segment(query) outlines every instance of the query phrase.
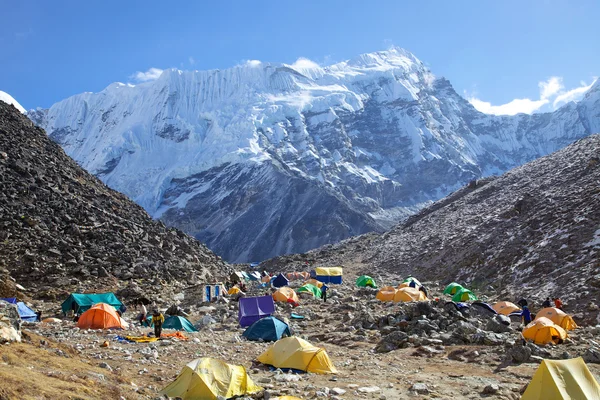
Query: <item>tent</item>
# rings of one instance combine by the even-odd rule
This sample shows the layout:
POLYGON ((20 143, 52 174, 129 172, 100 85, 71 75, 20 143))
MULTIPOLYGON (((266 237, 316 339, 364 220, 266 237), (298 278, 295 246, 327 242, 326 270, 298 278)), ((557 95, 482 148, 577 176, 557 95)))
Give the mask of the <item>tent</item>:
POLYGON ((286 286, 288 286, 289 282, 287 278, 282 274, 281 273, 271 282, 273 286, 278 288, 286 286))
POLYGON ((22 302, 17 302, 17 298, 0 298, 2 300, 12 304, 16 304, 20 318, 26 322, 34 322, 37 320, 37 316, 35 312, 28 307, 22 302))
POLYGON ((402 283, 404 283, 408 284, 408 286, 413 287, 418 287, 423 285, 415 278, 411 276, 410 276, 405 279, 404 279, 402 283), (411 282, 413 285, 411 286, 411 282))
POLYGON ((453 282, 446 286, 446 287, 443 292, 443 294, 452 295, 456 294, 456 292, 463 288, 463 286, 457 283, 453 282))
POLYGON ((537 313, 535 319, 539 318, 544 317, 549 319, 557 325, 566 330, 572 330, 578 327, 577 326, 572 317, 561 310, 557 308, 552 307, 548 307, 541 310, 537 313))
POLYGON ((65 314, 74 309, 76 314, 79 314, 89 309, 94 305, 100 303, 108 304, 112 306, 116 309, 118 309, 123 305, 111 291, 106 293, 92 294, 84 294, 72 293, 62 304, 62 310, 65 314))
POLYGON ((494 304, 492 307, 497 313, 507 316, 512 313, 514 312, 521 311, 520 307, 511 302, 506 301, 502 301, 494 304))
POLYGON ((564 329, 557 325, 549 319, 544 317, 541 317, 536 319, 526 326, 523 331, 522 334, 525 339, 533 341, 536 344, 546 344, 553 343, 557 344, 566 339, 567 335, 566 331, 564 329))
POLYGON ((269 283, 271 280, 271 279, 270 275, 266 275, 261 278, 261 282, 265 283, 269 283))
POLYGON ((359 287, 367 287, 377 288, 377 286, 375 280, 371 277, 366 275, 362 275, 357 279, 356 284, 359 287))
POLYGON ((120 318, 113 306, 104 303, 100 303, 93 306, 81 315, 77 323, 77 327, 81 329, 128 329, 128 324, 120 318))
POLYGON ((396 291, 395 287, 387 286, 380 289, 375 298, 381 301, 394 301, 394 298, 396 291))
POLYGON ((321 290, 317 287, 311 284, 307 283, 297 289, 297 294, 304 293, 309 293, 313 295, 313 296, 317 298, 321 298, 321 290))
POLYGON ((426 297, 424 292, 412 287, 404 287, 406 288, 396 289, 393 301, 396 302, 402 302, 423 301, 427 301, 427 297, 426 297))
POLYGON ((322 283, 340 284, 342 283, 343 267, 319 267, 315 268, 316 278, 319 281, 324 282, 322 283))
POLYGON ((270 317, 266 317, 259 320, 254 323, 244 331, 243 336, 250 340, 276 341, 284 337, 291 336, 291 331, 288 325, 284 322, 272 316, 270 317))
POLYGON ((520 400, 557 399, 600 399, 600 386, 581 357, 564 360, 543 360, 531 380, 520 400))
POLYGON ((189 320, 184 317, 180 316, 171 315, 166 318, 163 324, 163 329, 172 329, 180 331, 192 332, 196 332, 198 331, 192 324, 189 320))
POLYGON ((277 290, 273 293, 273 297, 274 301, 279 302, 283 302, 295 304, 299 303, 298 297, 294 290, 288 287, 282 287, 277 290))
POLYGON ((240 283, 244 281, 244 276, 241 272, 237 271, 234 271, 230 276, 230 281, 233 283, 240 283))
POLYGON ((324 284, 324 283, 313 278, 312 278, 308 280, 303 284, 310 284, 316 286, 317 288, 321 288, 324 284))
POLYGON ((234 295, 240 293, 241 291, 238 286, 234 286, 230 288, 227 293, 229 295, 234 295))
POLYGON ((266 350, 265 352, 258 356, 257 361, 278 368, 292 369, 321 374, 332 373, 337 373, 336 369, 323 348, 319 348, 300 338, 296 337, 287 337, 279 340, 266 350))
POLYGON ((462 289, 457 290, 452 299, 455 302, 469 301, 473 301, 477 300, 477 298, 470 290, 465 288, 460 288, 462 289))
POLYGON ((238 314, 239 322, 242 327, 246 327, 251 325, 256 321, 262 318, 272 315, 275 311, 275 305, 272 296, 263 296, 259 297, 250 297, 240 298, 239 303, 239 312, 238 314))
POLYGON ((206 399, 215 400, 219 398, 229 398, 257 393, 263 389, 255 384, 248 375, 245 368, 242 366, 228 364, 220 360, 209 358, 201 358, 188 363, 182 370, 176 379, 159 393, 170 398, 179 398, 186 400, 206 399))

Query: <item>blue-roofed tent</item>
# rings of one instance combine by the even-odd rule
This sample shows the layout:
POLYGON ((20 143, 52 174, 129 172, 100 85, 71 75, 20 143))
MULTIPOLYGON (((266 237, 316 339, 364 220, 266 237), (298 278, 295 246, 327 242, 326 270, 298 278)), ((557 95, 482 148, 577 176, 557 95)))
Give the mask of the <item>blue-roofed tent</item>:
POLYGON ((284 322, 274 317, 270 316, 261 319, 255 322, 244 331, 243 336, 249 340, 253 340, 276 341, 285 336, 291 336, 291 331, 288 325, 284 322))
POLYGON ((317 280, 324 283, 338 284, 342 284, 343 267, 320 267, 315 269, 316 277, 317 280))
POLYGON ((17 298, 1 298, 0 300, 6 301, 6 302, 17 305, 19 315, 23 321, 30 322, 34 322, 37 320, 37 316, 35 312, 28 307, 22 302, 17 302, 17 298))
POLYGON ((278 287, 288 286, 289 282, 289 281, 284 275, 280 273, 276 278, 271 281, 272 285, 275 287, 280 288, 278 287))

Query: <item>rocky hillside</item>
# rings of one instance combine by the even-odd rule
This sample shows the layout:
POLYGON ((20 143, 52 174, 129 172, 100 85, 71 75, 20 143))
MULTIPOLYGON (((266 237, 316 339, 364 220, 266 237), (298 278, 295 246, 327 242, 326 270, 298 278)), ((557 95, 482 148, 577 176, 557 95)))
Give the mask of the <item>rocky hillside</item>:
POLYGON ((98 93, 84 93, 70 97, 48 108, 29 111, 28 116, 47 131, 81 166, 145 208, 151 215, 196 237, 230 262, 258 261, 284 253, 299 252, 366 232, 383 231, 433 201, 441 198, 474 179, 500 173, 560 149, 578 139, 600 131, 600 80, 590 89, 579 103, 569 102, 554 112, 529 115, 497 116, 480 113, 443 78, 435 77, 422 61, 406 50, 393 48, 323 67, 306 60, 289 65, 253 62, 222 70, 204 71, 165 70, 157 80, 136 85, 115 83, 98 93))
MULTIPOLYGON (((226 264, 203 245, 180 231, 166 227, 160 222, 153 221, 143 209, 121 194, 111 189, 81 168, 53 141, 15 108, 0 101, 0 271, 7 272, 23 286, 42 288, 59 287, 116 278, 120 280, 142 279, 149 283, 157 279, 163 281, 193 282, 228 272, 226 264)), ((2 286, 9 292, 11 285, 2 286)))
POLYGON ((383 271, 395 273, 400 277, 411 274, 424 279, 462 282, 477 290, 484 290, 513 300, 522 295, 541 300, 547 296, 560 296, 568 300, 578 310, 587 309, 589 300, 597 302, 600 291, 600 265, 598 258, 600 251, 600 135, 594 135, 576 142, 562 150, 514 169, 502 176, 472 183, 434 204, 382 235, 371 234, 349 239, 336 245, 323 247, 303 255, 276 258, 264 264, 273 268, 286 265, 291 269, 305 261, 327 265, 342 264, 361 271, 374 274, 383 271))

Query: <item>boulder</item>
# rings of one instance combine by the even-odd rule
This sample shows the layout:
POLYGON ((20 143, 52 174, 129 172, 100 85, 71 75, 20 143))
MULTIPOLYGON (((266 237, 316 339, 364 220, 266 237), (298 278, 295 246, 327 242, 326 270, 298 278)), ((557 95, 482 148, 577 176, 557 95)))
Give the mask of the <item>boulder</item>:
POLYGON ((404 346, 408 343, 408 336, 405 332, 399 331, 395 331, 382 338, 382 339, 377 345, 374 352, 380 353, 384 353, 392 351, 404 346))
POLYGON ((17 306, 4 301, 0 301, 0 343, 11 342, 21 342, 21 320, 18 311, 17 306))

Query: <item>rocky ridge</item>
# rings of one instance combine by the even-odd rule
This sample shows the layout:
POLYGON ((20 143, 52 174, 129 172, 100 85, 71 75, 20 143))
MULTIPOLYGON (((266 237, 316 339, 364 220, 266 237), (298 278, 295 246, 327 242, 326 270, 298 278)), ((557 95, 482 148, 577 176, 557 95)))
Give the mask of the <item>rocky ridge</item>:
POLYGON ((121 194, 111 189, 77 165, 57 144, 48 138, 45 132, 11 106, 0 101, 0 219, 0 275, 4 276, 1 296, 21 295, 14 280, 28 288, 37 287, 36 297, 59 288, 80 287, 83 282, 105 289, 112 287, 119 281, 136 280, 157 288, 162 283, 176 282, 180 284, 194 283, 227 274, 228 267, 223 261, 195 239, 174 228, 166 228, 162 222, 153 221, 143 209, 121 194))
POLYGON ((325 246, 307 253, 272 259, 260 265, 273 269, 295 269, 306 261, 316 265, 344 265, 350 270, 372 274, 387 272, 402 276, 411 275, 424 279, 439 280, 443 283, 460 282, 474 289, 496 294, 503 299, 515 301, 524 296, 541 301, 547 296, 558 296, 570 303, 574 311, 581 312, 580 318, 596 322, 598 307, 588 303, 597 301, 600 290, 600 273, 598 259, 600 248, 600 135, 592 135, 550 155, 516 168, 501 176, 473 182, 423 210, 384 234, 368 234, 346 240, 338 244, 325 246))

